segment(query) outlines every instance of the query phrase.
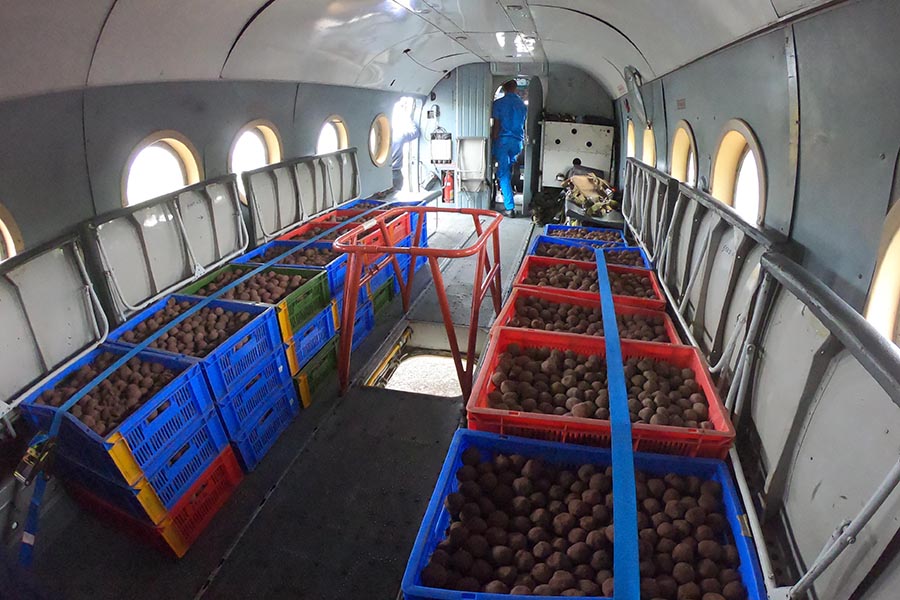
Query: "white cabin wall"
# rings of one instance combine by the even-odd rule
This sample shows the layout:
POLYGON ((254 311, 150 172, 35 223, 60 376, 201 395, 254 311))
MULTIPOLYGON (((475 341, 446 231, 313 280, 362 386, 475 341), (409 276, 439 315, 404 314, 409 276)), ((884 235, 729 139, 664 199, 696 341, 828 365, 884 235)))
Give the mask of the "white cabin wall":
POLYGON ((263 118, 273 122, 281 134, 285 159, 315 153, 318 134, 326 118, 335 113, 346 121, 351 145, 358 147, 362 193, 368 195, 391 187, 390 166, 374 167, 368 152, 369 128, 374 118, 382 112, 390 116, 399 93, 306 83, 246 82, 176 82, 91 88, 17 99, 0 103, 0 139, 11 140, 0 153, 0 203, 9 210, 22 233, 26 249, 52 239, 83 220, 122 207, 122 179, 126 161, 136 145, 149 134, 162 129, 173 129, 185 135, 198 148, 206 179, 227 174, 228 155, 238 130, 250 120, 263 118))

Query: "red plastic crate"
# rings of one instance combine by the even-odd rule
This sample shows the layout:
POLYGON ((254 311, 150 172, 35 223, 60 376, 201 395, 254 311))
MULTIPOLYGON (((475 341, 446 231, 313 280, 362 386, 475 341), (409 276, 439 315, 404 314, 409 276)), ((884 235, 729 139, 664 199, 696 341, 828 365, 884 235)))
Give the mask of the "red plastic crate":
MULTIPOLYGON (((336 222, 318 221, 314 221, 305 223, 287 233, 275 238, 279 241, 292 241, 296 242, 305 241, 310 239, 340 224, 336 222)), ((332 241, 337 238, 340 234, 345 233, 355 226, 351 224, 348 224, 339 230, 317 241, 332 241)))
POLYGON ((227 501, 242 479, 243 474, 232 449, 228 446, 187 491, 162 523, 154 525, 138 519, 102 499, 86 488, 70 481, 66 481, 66 489, 82 508, 118 529, 166 553, 174 554, 178 558, 183 557, 215 515, 227 501))
MULTIPOLYGON (((599 295, 594 295, 590 297, 573 296, 555 288, 528 286, 514 288, 493 325, 491 331, 503 327, 515 327, 508 324, 515 315, 515 303, 519 298, 530 297, 542 299, 558 303, 567 303, 593 309, 599 309, 601 305, 599 295)), ((683 343, 671 318, 664 312, 620 304, 616 304, 614 308, 617 315, 631 315, 654 316, 662 319, 669 339, 669 344, 679 345, 683 343)))
MULTIPOLYGON (((386 224, 391 245, 395 245, 401 240, 411 235, 410 218, 409 214, 405 214, 390 220, 386 224)), ((366 212, 366 210, 346 209, 337 209, 322 215, 311 222, 316 223, 330 223, 332 227, 337 223, 345 222, 366 212)), ((368 218, 375 218, 375 216, 388 211, 374 211, 369 213, 368 218)), ((353 226, 358 226, 366 222, 366 220, 358 219, 350 224, 353 226)))
MULTIPOLYGON (((479 372, 467 405, 468 427, 474 430, 547 440, 598 446, 609 446, 611 442, 610 421, 496 409, 488 407, 488 394, 496 388, 490 379, 498 364, 500 355, 509 344, 516 343, 523 347, 545 347, 562 350, 571 350, 581 354, 605 356, 605 339, 599 337, 543 332, 525 329, 504 327, 499 329, 491 336, 485 359, 479 372)), ((694 347, 642 342, 621 341, 623 359, 634 357, 661 359, 678 366, 691 368, 706 397, 709 407, 709 419, 716 428, 711 430, 633 423, 632 428, 633 445, 636 451, 652 452, 694 457, 725 458, 735 438, 735 430, 711 379, 707 365, 698 351, 694 347)))
MULTIPOLYGON (((525 258, 514 282, 514 286, 522 289, 537 290, 554 290, 574 297, 589 298, 599 298, 599 292, 595 292, 552 287, 531 285, 523 283, 531 267, 545 267, 556 264, 565 264, 587 271, 596 271, 596 263, 553 258, 532 255, 525 258)), ((666 301, 655 273, 649 270, 615 265, 607 265, 608 272, 615 273, 631 273, 649 278, 656 298, 644 298, 622 295, 613 295, 614 303, 653 310, 666 310, 666 301)))
POLYGON ((233 450, 229 445, 199 479, 188 490, 182 497, 171 512, 172 521, 188 546, 192 545, 209 524, 216 513, 223 507, 243 478, 243 472, 233 450))

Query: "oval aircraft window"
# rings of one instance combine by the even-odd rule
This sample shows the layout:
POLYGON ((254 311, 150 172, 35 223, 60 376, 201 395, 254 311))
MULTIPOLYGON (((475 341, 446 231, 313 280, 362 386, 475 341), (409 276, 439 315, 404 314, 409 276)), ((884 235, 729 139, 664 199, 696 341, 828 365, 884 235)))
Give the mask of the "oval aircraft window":
POLYGON ((764 160, 761 147, 752 131, 744 121, 732 120, 726 126, 713 161, 712 183, 712 196, 734 209, 742 219, 751 224, 758 225, 762 223, 764 218, 766 185, 764 160))
POLYGON ((237 184, 242 201, 246 203, 244 184, 241 176, 243 172, 252 170, 281 161, 282 155, 280 138, 273 124, 260 120, 246 124, 240 131, 233 144, 229 157, 229 171, 237 175, 237 184))
POLYGON ((373 121, 370 129, 369 144, 370 157, 372 161, 376 166, 380 167, 385 165, 390 155, 391 145, 391 125, 389 120, 386 115, 382 113, 377 116, 373 121))
POLYGON ((16 255, 22 249, 23 245, 21 235, 13 217, 6 208, 0 205, 0 262, 4 261, 16 255))
POLYGON ((685 121, 681 121, 677 125, 673 141, 671 156, 671 174, 675 179, 692 186, 696 186, 697 176, 697 162, 696 143, 690 125, 685 121))
POLYGON ((327 119, 322 128, 317 143, 317 154, 325 154, 345 149, 349 146, 348 134, 346 126, 342 118, 338 116, 332 116, 327 119))
POLYGON ((178 190, 201 180, 201 171, 197 153, 192 144, 182 135, 173 131, 161 131, 146 137, 133 151, 126 165, 123 200, 124 206, 132 206, 178 190))

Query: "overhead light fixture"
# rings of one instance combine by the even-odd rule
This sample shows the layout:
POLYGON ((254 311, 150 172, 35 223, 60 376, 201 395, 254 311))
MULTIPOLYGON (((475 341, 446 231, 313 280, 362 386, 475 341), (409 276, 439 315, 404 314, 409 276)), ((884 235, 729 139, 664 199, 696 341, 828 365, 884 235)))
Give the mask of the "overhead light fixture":
POLYGON ((509 4, 511 5, 507 5, 507 8, 511 10, 522 10, 523 8, 523 6, 522 5, 514 4, 509 4))
POLYGON ((455 36, 455 39, 459 41, 464 41, 468 39, 468 37, 464 35, 457 35, 459 36, 455 36))

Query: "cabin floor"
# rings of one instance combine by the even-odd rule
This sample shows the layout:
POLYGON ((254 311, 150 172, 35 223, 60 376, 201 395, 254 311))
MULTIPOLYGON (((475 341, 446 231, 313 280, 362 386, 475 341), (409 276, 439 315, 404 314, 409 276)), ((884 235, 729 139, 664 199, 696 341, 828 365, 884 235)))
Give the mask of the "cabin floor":
MULTIPOLYGON (((291 425, 257 469, 248 476, 183 559, 173 560, 117 531, 63 499, 63 509, 73 512, 66 527, 38 538, 33 580, 47 598, 90 599, 288 598, 331 599, 365 598, 391 600, 397 598, 405 565, 452 436, 464 412, 459 399, 356 386, 340 397, 335 379, 291 425)), ((375 330, 353 356, 353 377, 366 377, 366 367, 404 322, 444 324, 428 268, 417 272, 410 312, 405 317, 399 296, 380 316, 375 330)), ((455 325, 468 326, 475 260, 443 261, 441 268, 455 325)), ((501 222, 501 260, 504 291, 509 288, 535 229, 529 220, 523 218, 501 222)), ((462 247, 472 235, 471 218, 445 214, 429 222, 431 247, 462 247)), ((480 314, 479 327, 488 327, 494 315, 489 295, 480 314)))

